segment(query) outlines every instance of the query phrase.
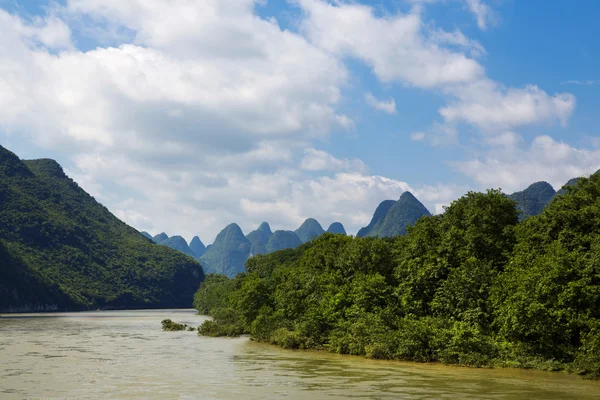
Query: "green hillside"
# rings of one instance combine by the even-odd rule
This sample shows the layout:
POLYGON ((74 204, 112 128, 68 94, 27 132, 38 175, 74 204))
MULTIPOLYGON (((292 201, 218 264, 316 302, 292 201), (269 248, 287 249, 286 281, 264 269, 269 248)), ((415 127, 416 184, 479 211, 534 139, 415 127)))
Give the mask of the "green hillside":
POLYGON ((67 176, 55 161, 47 159, 23 161, 0 145, 0 261, 0 310, 33 310, 156 307, 187 307, 191 305, 193 294, 204 277, 203 270, 196 261, 164 246, 156 246, 134 229, 119 220, 67 176))

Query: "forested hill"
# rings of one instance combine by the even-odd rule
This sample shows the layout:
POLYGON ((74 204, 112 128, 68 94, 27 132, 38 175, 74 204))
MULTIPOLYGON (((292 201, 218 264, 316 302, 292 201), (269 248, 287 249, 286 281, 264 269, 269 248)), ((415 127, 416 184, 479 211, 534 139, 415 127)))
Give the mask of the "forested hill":
POLYGON ((0 146, 0 311, 73 309, 163 307, 190 307, 193 294, 204 277, 203 269, 195 260, 165 246, 156 245, 135 230, 118 219, 65 175, 59 164, 49 159, 22 161, 11 152, 0 146))
POLYGON ((540 214, 521 221, 513 200, 495 189, 484 193, 470 193, 455 201, 442 214, 420 218, 404 235, 391 238, 359 238, 327 234, 298 248, 250 258, 245 266, 248 272, 231 279, 211 274, 195 296, 195 308, 214 317, 200 326, 200 333, 213 336, 249 333, 254 339, 290 348, 312 348, 375 358, 449 363, 476 366, 497 366, 562 370, 600 378, 600 174, 583 178, 549 203, 540 214))

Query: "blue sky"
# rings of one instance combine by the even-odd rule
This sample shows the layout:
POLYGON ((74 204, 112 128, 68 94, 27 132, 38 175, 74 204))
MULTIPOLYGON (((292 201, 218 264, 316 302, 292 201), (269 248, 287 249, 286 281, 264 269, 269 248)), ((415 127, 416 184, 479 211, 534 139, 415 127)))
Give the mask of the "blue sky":
POLYGON ((77 182, 127 223, 152 233, 181 234, 188 239, 197 234, 208 244, 227 223, 238 222, 246 233, 266 219, 274 229, 295 229, 306 217, 315 217, 325 226, 339 219, 352 234, 367 222, 378 203, 410 189, 434 213, 467 191, 496 187, 511 193, 541 179, 557 187, 573 176, 586 175, 600 168, 599 108, 600 104, 599 2, 587 1, 445 0, 329 1, 178 0, 170 2, 100 0, 28 1, 0 0, 0 24, 5 35, 0 41, 0 108, 0 143, 24 158, 50 157, 57 159, 77 182))

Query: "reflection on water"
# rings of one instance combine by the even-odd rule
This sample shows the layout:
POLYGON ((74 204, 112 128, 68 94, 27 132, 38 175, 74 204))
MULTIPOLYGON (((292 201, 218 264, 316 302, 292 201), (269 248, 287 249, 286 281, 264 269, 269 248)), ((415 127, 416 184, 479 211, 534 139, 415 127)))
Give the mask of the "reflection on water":
POLYGON ((159 323, 164 318, 197 326, 206 318, 195 315, 193 310, 149 310, 0 316, 0 399, 42 398, 61 399, 135 398, 180 399, 271 399, 275 398, 308 399, 324 398, 337 399, 600 399, 600 383, 566 375, 531 371, 475 369, 423 364, 377 361, 320 352, 289 351, 252 342, 245 338, 234 339, 198 337, 194 332, 162 332, 159 323))

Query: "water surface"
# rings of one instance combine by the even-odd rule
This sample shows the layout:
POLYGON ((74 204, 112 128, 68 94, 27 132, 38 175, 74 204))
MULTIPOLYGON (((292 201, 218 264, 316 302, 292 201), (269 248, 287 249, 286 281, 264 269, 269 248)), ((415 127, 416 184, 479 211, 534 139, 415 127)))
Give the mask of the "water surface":
POLYGON ((437 365, 368 360, 358 357, 342 356, 312 351, 292 351, 253 342, 245 338, 230 339, 198 337, 195 332, 162 332, 159 322, 165 318, 198 326, 206 317, 194 315, 194 310, 150 310, 145 311, 100 311, 96 312, 8 315, 0 316, 0 399, 94 399, 105 398, 134 399, 346 399, 600 399, 600 383, 560 373, 496 369, 474 369, 437 365))

